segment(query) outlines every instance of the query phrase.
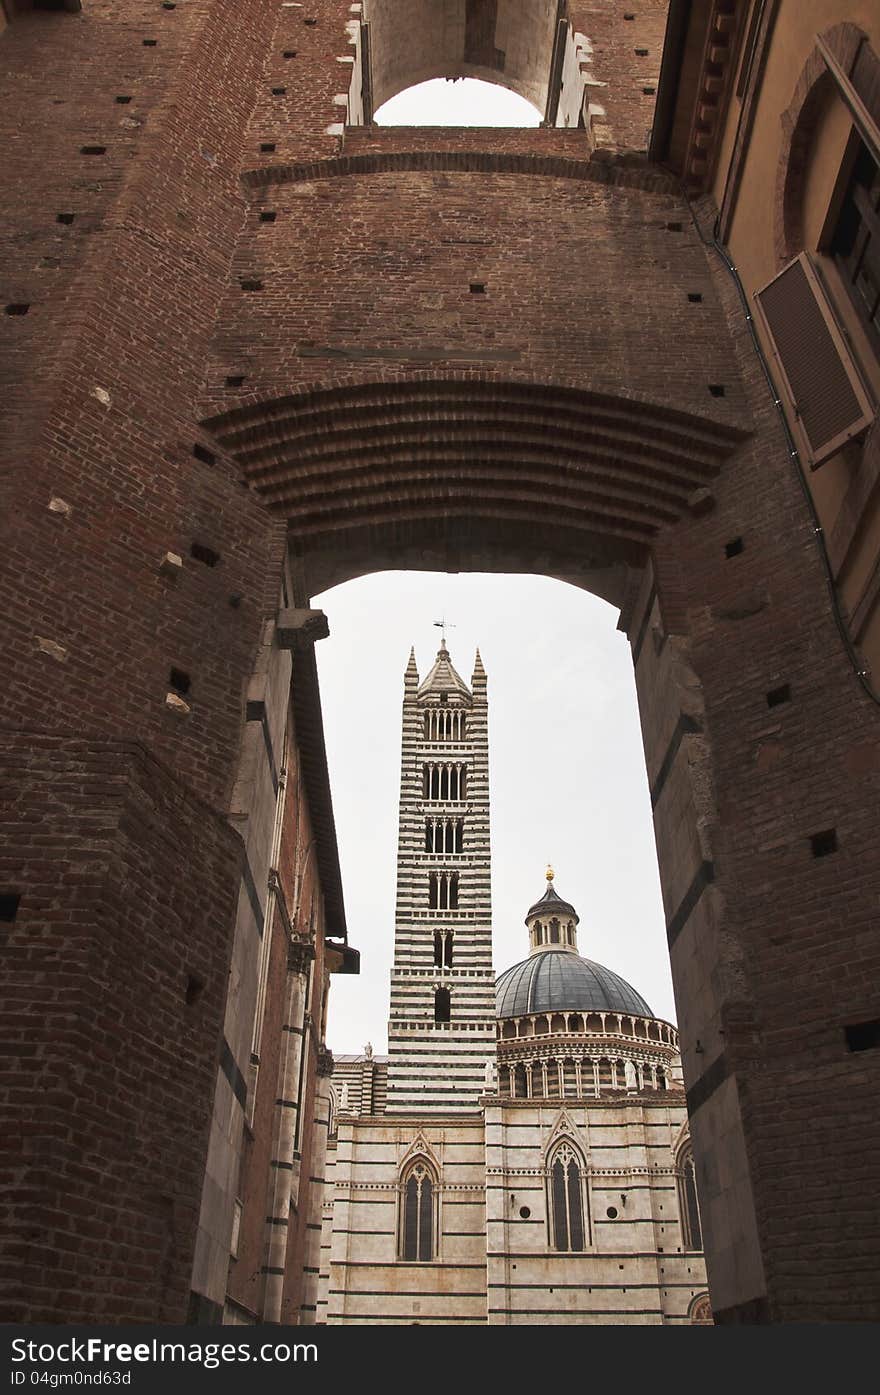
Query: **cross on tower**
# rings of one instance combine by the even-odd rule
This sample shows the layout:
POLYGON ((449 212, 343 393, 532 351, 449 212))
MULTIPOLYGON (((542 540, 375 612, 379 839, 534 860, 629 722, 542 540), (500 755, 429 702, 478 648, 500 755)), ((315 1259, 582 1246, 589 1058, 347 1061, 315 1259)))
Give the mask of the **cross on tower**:
POLYGON ((445 633, 447 628, 457 628, 455 624, 448 622, 445 618, 441 618, 441 620, 433 623, 434 627, 438 627, 441 628, 442 639, 445 645, 445 633))

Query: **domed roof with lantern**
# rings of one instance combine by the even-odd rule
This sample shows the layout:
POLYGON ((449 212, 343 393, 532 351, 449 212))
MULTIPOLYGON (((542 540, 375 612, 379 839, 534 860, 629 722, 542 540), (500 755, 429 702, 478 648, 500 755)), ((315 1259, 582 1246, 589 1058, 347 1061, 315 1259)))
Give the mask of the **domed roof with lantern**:
POLYGON ((530 936, 530 956, 504 971, 496 981, 496 1013, 499 1018, 509 1018, 538 1013, 574 1011, 623 1013, 638 1017, 653 1018, 654 1014, 642 996, 621 976, 578 953, 576 931, 579 918, 573 906, 562 898, 555 888, 553 868, 547 868, 547 891, 530 907, 525 920, 530 936))

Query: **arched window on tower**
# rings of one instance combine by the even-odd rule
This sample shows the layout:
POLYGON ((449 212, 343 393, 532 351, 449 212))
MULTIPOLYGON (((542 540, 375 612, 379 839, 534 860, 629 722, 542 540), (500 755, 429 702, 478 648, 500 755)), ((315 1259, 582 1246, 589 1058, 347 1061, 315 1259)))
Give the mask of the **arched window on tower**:
POLYGON ((453 961, 453 931, 437 930, 434 933, 434 963, 436 967, 444 967, 451 968, 453 961))
POLYGON ((408 1165, 401 1180, 399 1239, 399 1252, 402 1259, 412 1261, 429 1261, 435 1259, 437 1228, 437 1183, 432 1170, 424 1158, 417 1158, 408 1165))
POLYGON ((548 1173, 549 1204, 548 1209, 550 1243, 557 1251, 582 1252, 585 1248, 589 1238, 585 1200, 585 1173, 580 1153, 566 1140, 562 1140, 555 1149, 549 1160, 548 1173))
POLYGON ((683 1244, 687 1250, 702 1250, 702 1230, 692 1148, 689 1144, 680 1153, 678 1159, 678 1198, 681 1223, 683 1244))
POLYGON ((429 909, 436 910, 454 910, 459 908, 459 874, 447 872, 433 872, 428 875, 429 885, 429 909))

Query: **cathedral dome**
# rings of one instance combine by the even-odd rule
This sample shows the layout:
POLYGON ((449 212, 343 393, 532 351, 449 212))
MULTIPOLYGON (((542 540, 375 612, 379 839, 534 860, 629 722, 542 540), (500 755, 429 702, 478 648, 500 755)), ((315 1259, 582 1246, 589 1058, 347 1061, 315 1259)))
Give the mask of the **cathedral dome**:
POLYGON ((558 1011, 613 1011, 653 1019, 652 1010, 638 992, 620 976, 601 965, 562 948, 548 948, 537 952, 503 972, 496 981, 496 1015, 503 1018, 558 1011))

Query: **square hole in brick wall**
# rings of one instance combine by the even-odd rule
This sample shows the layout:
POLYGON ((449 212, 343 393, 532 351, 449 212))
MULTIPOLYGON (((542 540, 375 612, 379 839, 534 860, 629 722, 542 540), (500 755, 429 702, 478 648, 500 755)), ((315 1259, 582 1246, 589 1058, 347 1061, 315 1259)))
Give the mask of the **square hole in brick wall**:
POLYGON ((65 225, 71 225, 75 219, 75 214, 70 212, 63 212, 56 215, 56 222, 65 225))
POLYGON ((199 561, 209 567, 214 567, 220 562, 220 554, 206 545, 195 542, 191 545, 190 554, 194 559, 199 561))
POLYGON ((744 543, 742 537, 737 537, 725 544, 725 557, 729 559, 741 554, 744 550, 744 543))
POLYGON ((236 374, 232 375, 227 375, 225 379, 225 386, 232 388, 236 388, 242 386, 245 381, 245 375, 241 374, 236 374))
POLYGON ((262 223, 274 223, 277 218, 277 213, 273 210, 265 210, 260 212, 259 217, 259 221, 262 223))
POLYGON ((666 230, 676 232, 682 232, 682 225, 681 221, 674 220, 666 222, 666 230))
POLYGON ((102 145, 87 145, 80 148, 80 153, 86 155, 101 155, 106 153, 106 147, 102 145))
POLYGON ((791 690, 789 684, 785 684, 767 692, 766 697, 767 705, 771 708, 788 703, 791 699, 791 690))
POLYGON ((10 923, 15 922, 21 898, 19 893, 0 893, 0 922, 10 923))
POLYGON ((297 50, 289 50, 283 52, 283 58, 287 60, 297 57, 297 50))
POLYGON ((653 86, 645 86, 641 89, 644 95, 654 95, 656 92, 656 88, 653 86))
POLYGON ((715 383, 716 384, 709 384, 708 389, 711 395, 716 398, 723 398, 726 394, 726 390, 724 385, 715 383))
POLYGON ((30 308, 29 303, 12 303, 5 305, 4 314, 11 316, 22 316, 28 314, 30 308))
POLYGON ((276 149, 276 144, 272 142, 265 142, 260 144, 260 153, 273 153, 276 149))
POLYGON ((280 86, 282 87, 275 87, 271 88, 273 96, 280 96, 285 95, 287 91, 286 87, 280 86))
POLYGON ((191 687, 191 678, 189 674, 178 668, 172 667, 169 672, 169 683, 171 688, 182 695, 187 694, 191 687))
POLYGON ((122 94, 115 96, 115 103, 123 105, 129 104, 132 100, 131 95, 122 94))
POLYGON ((200 444, 193 445, 193 453, 194 457, 203 463, 210 465, 216 464, 216 456, 200 444))
POLYGON ((810 836, 810 844, 813 857, 818 858, 832 854, 838 850, 838 843, 836 829, 831 828, 810 836))
POLYGON ((252 292, 259 291, 263 288, 263 284, 261 280, 254 278, 245 278, 240 281, 240 286, 243 291, 252 292))
POLYGON ((880 1019, 872 1020, 849 1025, 844 1028, 846 1044, 850 1052, 857 1052, 880 1048, 880 1019))
POLYGON ((188 1006, 197 1002, 203 991, 205 986, 204 980, 195 974, 189 974, 187 977, 187 983, 185 993, 185 1001, 188 1006))
POLYGON ((486 282, 471 282, 469 285, 470 294, 486 294, 486 282))
POLYGON ((153 47, 158 45, 158 41, 154 39, 143 39, 143 46, 148 47, 153 47))
POLYGON ((688 301, 693 304, 697 304, 702 303, 703 297, 701 293, 696 292, 692 293, 688 293, 688 301))

